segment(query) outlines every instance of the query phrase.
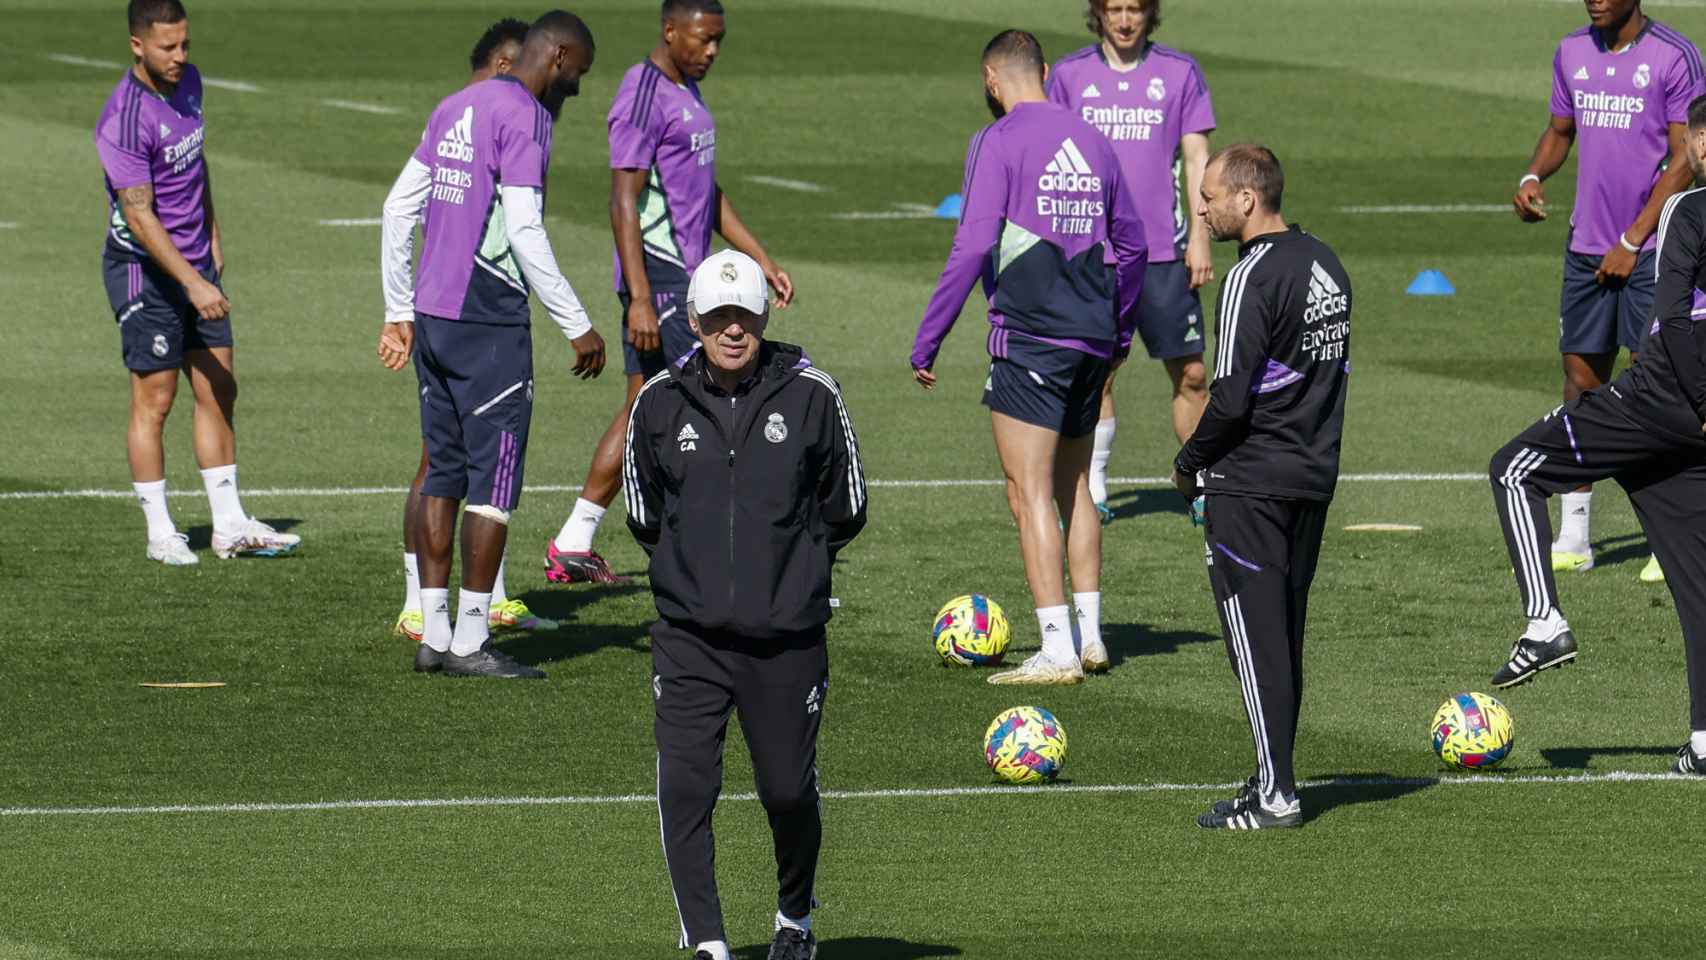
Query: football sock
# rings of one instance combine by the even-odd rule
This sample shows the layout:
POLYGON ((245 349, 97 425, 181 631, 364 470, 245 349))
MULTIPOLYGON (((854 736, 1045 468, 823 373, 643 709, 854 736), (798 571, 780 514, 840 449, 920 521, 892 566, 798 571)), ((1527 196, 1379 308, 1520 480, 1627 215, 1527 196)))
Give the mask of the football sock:
POLYGON ((1568 548, 1572 547, 1585 548, 1590 544, 1589 531, 1592 492, 1568 492, 1561 495, 1561 522, 1558 543, 1568 548))
POLYGON ((1058 663, 1069 664, 1076 662, 1077 656, 1073 648, 1070 607, 1063 605, 1036 608, 1036 613, 1042 638, 1042 653, 1048 658, 1058 663))
POLYGON ((587 552, 591 550, 594 537, 607 508, 581 498, 577 498, 573 511, 554 540, 557 550, 571 552, 587 552))
POLYGON ((421 588, 420 593, 424 618, 423 637, 422 642, 436 652, 443 653, 451 650, 453 634, 448 603, 449 592, 447 588, 421 588))
POLYGON ((811 915, 807 914, 804 918, 794 919, 787 917, 779 910, 775 915, 773 931, 779 931, 784 927, 790 927, 805 933, 810 933, 812 928, 811 915))
POLYGON ((1100 591, 1095 592, 1072 593, 1072 605, 1076 611, 1076 621, 1081 643, 1086 644, 1092 641, 1100 642, 1100 591))
POLYGON ((417 554, 405 552, 403 558, 406 586, 404 606, 405 611, 422 609, 422 603, 417 554))
POLYGON ((489 636, 488 612, 490 607, 491 594, 472 591, 464 587, 459 593, 458 608, 450 650, 455 656, 470 656, 484 646, 489 636))
POLYGON ((138 483, 133 482, 133 488, 138 501, 144 513, 147 526, 147 537, 152 541, 174 534, 176 530, 168 510, 166 498, 166 481, 162 479, 157 481, 138 483))
POLYGON ((236 464, 222 466, 200 470, 213 515, 214 530, 228 530, 243 524, 247 519, 238 495, 236 464))
POLYGON ((1093 450, 1089 476, 1089 490, 1092 500, 1099 504, 1105 504, 1108 498, 1107 483, 1107 470, 1116 433, 1116 420, 1112 418, 1098 420, 1094 433, 1093 450))
POLYGON ((1698 756, 1706 756, 1706 730, 1696 730, 1691 733, 1690 742, 1690 746, 1691 752, 1698 756))
POLYGON ((495 578, 493 587, 490 594, 490 607, 495 607, 504 603, 508 598, 505 586, 504 571, 506 558, 501 559, 495 578))
POLYGON ((713 941, 701 942, 695 946, 695 952, 705 952, 714 960, 731 960, 731 954, 727 941, 713 941))
POLYGON ((1543 617, 1530 620, 1527 628, 1524 632, 1524 636, 1534 640, 1549 641, 1568 628, 1568 623, 1557 608, 1553 608, 1543 617))

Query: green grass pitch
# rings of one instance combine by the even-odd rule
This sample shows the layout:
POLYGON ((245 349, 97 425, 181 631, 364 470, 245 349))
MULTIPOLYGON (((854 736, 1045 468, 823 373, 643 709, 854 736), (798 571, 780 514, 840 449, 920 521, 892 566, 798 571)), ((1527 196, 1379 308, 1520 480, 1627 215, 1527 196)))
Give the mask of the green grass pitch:
MULTIPOLYGON (((621 391, 619 368, 590 386, 569 380, 570 348, 541 328, 529 483, 511 538, 510 590, 565 627, 505 647, 551 671, 547 684, 453 683, 408 673, 410 651, 386 631, 400 601, 398 495, 419 449, 411 377, 384 373, 371 356, 381 312, 375 227, 322 227, 321 219, 372 218, 433 103, 464 80, 467 48, 495 16, 538 11, 484 1, 201 0, 190 4, 196 58, 206 74, 259 89, 208 89, 209 145, 227 246, 240 379, 240 460, 249 509, 305 536, 297 557, 169 570, 143 561, 141 517, 126 497, 0 498, 0 959, 672 957, 675 923, 653 809, 646 589, 547 588, 537 565, 621 391), (550 803, 291 808, 295 803, 521 797, 550 803), (30 809, 232 805, 262 809, 81 815, 30 809), (216 690, 143 690, 157 680, 224 680, 216 690)), ((1335 502, 1312 608, 1309 683, 1298 761, 1310 825, 1276 837, 1203 835, 1189 818, 1248 772, 1252 750, 1202 568, 1200 536, 1157 483, 1119 485, 1106 542, 1105 615, 1115 670, 1074 689, 1016 692, 937 665, 925 629, 940 602, 975 588, 1007 605, 1020 651, 1037 643, 1010 518, 997 486, 875 486, 869 527, 839 568, 822 764, 827 828, 816 919, 827 958, 1046 957, 1685 956, 1697 952, 1706 869, 1701 784, 1610 778, 1661 772, 1687 727, 1682 652, 1669 594, 1635 580, 1647 550, 1625 500, 1609 485, 1595 501, 1600 569, 1560 585, 1585 651, 1579 665, 1509 694, 1517 751, 1494 776, 1438 782, 1426 722, 1447 694, 1484 686, 1521 620, 1484 480, 1347 480, 1335 502), (977 740, 993 714, 1020 701, 1048 706, 1070 730, 1072 753, 1056 789, 988 792, 977 740), (1365 521, 1421 524, 1411 535, 1344 532, 1365 521)), ((1175 0, 1159 37, 1201 60, 1221 124, 1214 140, 1262 139, 1287 163, 1287 213, 1338 249, 1355 283, 1354 378, 1343 463, 1348 474, 1480 474, 1495 447, 1557 402, 1556 287, 1574 164, 1548 186, 1557 216, 1532 228, 1499 213, 1357 215, 1351 206, 1505 203, 1545 120, 1552 45, 1585 19, 1580 4, 1542 0, 1175 0), (1403 286, 1422 268, 1443 269, 1459 290, 1451 299, 1406 298, 1403 286)), ((842 380, 875 480, 991 480, 999 476, 982 407, 982 298, 975 295, 939 366, 943 388, 926 397, 908 381, 906 351, 952 234, 947 221, 833 219, 935 202, 958 188, 965 140, 984 122, 976 53, 998 27, 1033 28, 1053 58, 1085 43, 1078 0, 732 0, 729 44, 704 88, 720 123, 720 180, 801 291, 773 328, 842 380), (755 176, 817 183, 818 194, 762 185, 755 176)), ((117 74, 81 60, 128 61, 118 0, 0 0, 0 411, 0 491, 128 490, 122 435, 127 387, 97 269, 104 201, 90 128, 117 74)), ((548 215, 559 258, 606 336, 614 338, 602 118, 620 74, 652 44, 653 2, 579 3, 599 39, 599 62, 558 127, 548 215)), ((731 737, 718 864, 730 934, 743 958, 762 956, 775 899, 768 835, 739 735, 731 737)), ((1174 454, 1159 366, 1135 361, 1122 377, 1117 476, 1156 478, 1174 454)), ((167 440, 175 519, 205 544, 207 522, 182 397, 167 440)), ((644 566, 616 515, 599 544, 621 571, 644 566)), ((1706 9, 1652 2, 1648 13, 1706 37, 1706 9)))

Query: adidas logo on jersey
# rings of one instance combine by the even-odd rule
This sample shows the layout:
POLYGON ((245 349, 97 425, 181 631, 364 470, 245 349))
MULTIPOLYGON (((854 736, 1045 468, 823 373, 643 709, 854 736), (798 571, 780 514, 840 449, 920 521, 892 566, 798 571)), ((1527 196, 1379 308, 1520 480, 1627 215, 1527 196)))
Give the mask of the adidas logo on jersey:
POLYGON ((1578 69, 1573 76, 1573 79, 1580 80, 1589 80, 1589 74, 1584 65, 1578 69))
POLYGON ((466 163, 472 163, 475 158, 472 141, 473 107, 468 105, 458 120, 445 134, 438 144, 436 150, 437 156, 466 163))
POLYGON ((1304 319, 1306 324, 1312 324, 1331 316, 1348 310, 1348 299, 1334 280, 1321 266, 1318 262, 1312 262, 1307 303, 1304 319))
POLYGON ((696 451, 696 442, 700 437, 693 425, 689 423, 683 426, 676 438, 681 452, 687 452, 696 451))
POLYGON ((1081 98, 1094 98, 1101 97, 1102 94, 1094 83, 1091 83, 1084 88, 1081 94, 1081 98))
POLYGON ((1046 191, 1086 192, 1100 192, 1103 187, 1101 179, 1097 177, 1071 138, 1062 141, 1053 159, 1045 168, 1045 172, 1038 180, 1039 189, 1046 191))
POLYGON ((684 106, 682 112, 682 120, 685 122, 691 121, 693 117, 690 108, 684 106))
POLYGON ((164 123, 159 123, 158 130, 159 137, 163 139, 168 137, 172 134, 170 128, 164 123))

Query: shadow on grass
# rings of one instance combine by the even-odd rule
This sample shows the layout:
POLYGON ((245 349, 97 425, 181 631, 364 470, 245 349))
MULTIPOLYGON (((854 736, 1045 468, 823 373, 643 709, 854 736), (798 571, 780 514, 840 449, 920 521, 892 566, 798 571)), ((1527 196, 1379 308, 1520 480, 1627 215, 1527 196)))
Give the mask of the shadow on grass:
POLYGON ((1643 534, 1632 533, 1601 539, 1593 545, 1595 566, 1606 566, 1629 560, 1639 560, 1644 562, 1651 552, 1647 539, 1643 534))
MULTIPOLYGON (((958 947, 935 944, 922 944, 889 937, 847 937, 821 941, 816 955, 824 960, 917 960, 944 957, 956 957, 963 954, 958 947)), ((732 951, 739 960, 761 960, 768 954, 769 944, 756 944, 732 951)))
POLYGON ((1133 489, 1129 488, 1109 497, 1107 504, 1116 519, 1163 513, 1170 513, 1188 517, 1188 505, 1182 496, 1175 489, 1133 489))
MULTIPOLYGON (((209 524, 199 524, 181 531, 188 537, 188 546, 193 550, 204 550, 211 549, 211 536, 214 528, 209 524)), ((280 532, 288 532, 304 522, 301 518, 256 518, 280 532)))
POLYGON ((1305 824, 1312 822, 1336 808, 1350 805, 1391 801, 1430 788, 1438 782, 1433 778, 1406 780, 1384 773, 1339 773, 1320 778, 1330 782, 1301 786, 1298 791, 1303 810, 1305 824))
POLYGON ((1174 653, 1184 645, 1221 641, 1219 636, 1192 630, 1158 630, 1150 625, 1138 623, 1104 624, 1102 630, 1103 640, 1108 649, 1111 667, 1117 667, 1128 658, 1174 653))
POLYGON ((605 585, 567 589, 532 590, 520 594, 519 598, 538 616, 560 622, 558 630, 533 633, 508 633, 495 638, 494 646, 523 664, 538 665, 612 648, 644 652, 649 647, 648 634, 651 618, 631 624, 577 623, 581 609, 594 602, 649 591, 647 585, 637 584, 605 585))
POLYGON ((1676 754, 1677 746, 1604 746, 1600 747, 1570 747, 1542 748, 1540 752, 1543 759, 1551 766, 1562 769, 1587 770, 1595 757, 1634 756, 1655 756, 1670 757, 1676 754))

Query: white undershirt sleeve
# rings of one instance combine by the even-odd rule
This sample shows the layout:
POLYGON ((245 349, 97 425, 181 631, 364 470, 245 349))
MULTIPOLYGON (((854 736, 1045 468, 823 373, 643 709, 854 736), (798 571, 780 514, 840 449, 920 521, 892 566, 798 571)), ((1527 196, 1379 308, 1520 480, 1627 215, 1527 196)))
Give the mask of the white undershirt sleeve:
POLYGON ((542 195, 536 187, 504 187, 500 189, 508 237, 511 249, 530 287, 544 305, 550 317, 570 340, 580 337, 593 328, 588 315, 572 287, 556 263, 542 219, 542 195))
POLYGON ((431 187, 431 169, 411 156, 386 198, 382 211, 381 271, 387 323, 412 322, 414 318, 413 259, 414 232, 427 203, 431 187))

